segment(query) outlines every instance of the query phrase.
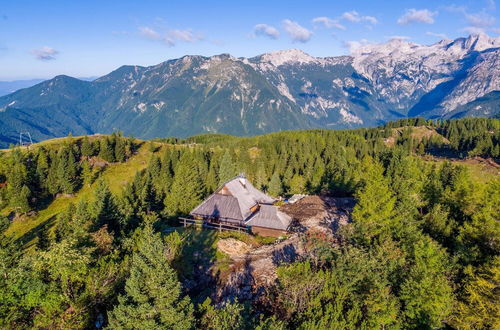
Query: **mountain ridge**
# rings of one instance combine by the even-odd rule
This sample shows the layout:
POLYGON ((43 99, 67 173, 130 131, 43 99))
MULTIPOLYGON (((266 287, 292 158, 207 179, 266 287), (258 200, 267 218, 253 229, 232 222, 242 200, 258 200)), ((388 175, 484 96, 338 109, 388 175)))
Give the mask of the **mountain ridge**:
POLYGON ((36 141, 69 134, 108 133, 118 129, 140 138, 173 136, 184 137, 201 133, 224 133, 236 135, 253 135, 288 129, 321 128, 344 128, 379 125, 387 121, 409 116, 424 116, 431 119, 453 116, 496 116, 499 110, 500 104, 496 91, 500 90, 500 38, 479 35, 451 40, 443 40, 427 47, 395 38, 383 44, 361 45, 348 56, 328 57, 314 57, 298 49, 275 51, 248 58, 236 58, 229 54, 209 56, 188 55, 147 67, 126 65, 92 81, 85 81, 62 75, 0 98, 0 145, 15 143, 20 131, 30 131, 36 141), (466 106, 487 95, 479 109, 466 106))

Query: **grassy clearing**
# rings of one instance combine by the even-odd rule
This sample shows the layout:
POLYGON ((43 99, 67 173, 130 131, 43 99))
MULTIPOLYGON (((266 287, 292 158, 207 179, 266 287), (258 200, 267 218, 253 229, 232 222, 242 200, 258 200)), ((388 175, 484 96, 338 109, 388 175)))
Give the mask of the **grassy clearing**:
MULTIPOLYGON (((39 211, 36 217, 25 217, 14 220, 10 227, 6 230, 6 235, 19 239, 24 243, 27 249, 36 242, 36 233, 43 225, 53 225, 58 214, 65 210, 70 202, 75 203, 83 199, 88 199, 92 198, 96 182, 91 186, 82 187, 74 196, 63 196, 57 198, 49 204, 46 208, 39 211)), ((111 164, 101 173, 101 177, 108 182, 110 189, 115 195, 119 195, 128 182, 132 180, 137 172, 147 167, 152 154, 148 145, 145 142, 139 149, 136 154, 124 163, 119 163, 111 164)), ((161 152, 161 146, 156 152, 161 152)))
MULTIPOLYGON (((473 158, 474 159, 454 160, 449 161, 454 165, 459 165, 463 166, 467 168, 472 178, 477 182, 486 184, 500 177, 500 169, 487 163, 473 158)), ((448 160, 445 159, 438 158, 432 158, 424 160, 428 163, 438 163, 440 164, 448 160)))
MULTIPOLYGON (((410 136, 414 138, 416 141, 420 141, 425 138, 437 137, 442 140, 442 143, 449 144, 449 141, 443 136, 437 132, 434 128, 427 126, 418 126, 416 127, 411 127, 411 132, 410 136)), ((385 141, 386 145, 390 146, 394 146, 396 140, 399 136, 403 135, 403 132, 409 127, 402 127, 398 128, 394 128, 392 131, 392 136, 387 138, 385 141)))

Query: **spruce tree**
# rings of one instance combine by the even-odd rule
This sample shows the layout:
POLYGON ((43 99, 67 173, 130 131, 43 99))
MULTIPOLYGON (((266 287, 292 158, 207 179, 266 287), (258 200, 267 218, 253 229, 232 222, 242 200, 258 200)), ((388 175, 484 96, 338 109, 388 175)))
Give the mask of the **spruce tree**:
POLYGON ((282 193, 282 184, 281 179, 279 174, 276 170, 273 174, 269 183, 268 191, 271 196, 277 197, 281 195, 282 193))
POLYGON ((305 191, 305 187, 306 183, 304 177, 298 174, 295 174, 290 181, 290 193, 295 194, 303 194, 305 191))
POLYGON ((49 168, 46 182, 47 188, 50 194, 54 195, 58 193, 60 190, 58 172, 58 168, 59 158, 58 153, 54 152, 50 152, 50 164, 49 168))
POLYGON ((83 185, 90 186, 94 181, 95 177, 95 173, 92 166, 90 164, 86 159, 85 161, 83 161, 81 166, 82 170, 81 177, 82 177, 83 185))
POLYGON ((366 157, 363 162, 363 166, 365 170, 363 178, 363 186, 356 194, 357 203, 352 214, 358 237, 363 243, 370 243, 372 238, 385 234, 390 234, 392 229, 392 224, 396 222, 395 215, 395 200, 389 187, 389 184, 383 174, 383 167, 373 159, 366 157))
POLYGON ((90 142, 88 136, 85 136, 82 141, 81 150, 81 152, 82 156, 87 157, 92 157, 94 154, 94 150, 93 146, 90 142))
POLYGON ((194 326, 193 308, 187 296, 182 297, 181 285, 174 270, 169 264, 165 257, 165 248, 159 234, 154 232, 151 222, 147 220, 137 239, 137 247, 132 256, 130 270, 130 275, 125 284, 125 293, 118 297, 118 305, 108 314, 109 322, 109 328, 114 329, 190 329, 194 326))
POLYGON ((39 187, 44 188, 46 188, 47 182, 47 178, 49 170, 49 162, 48 158, 47 153, 43 147, 41 148, 40 148, 38 153, 36 170, 37 180, 39 187))
POLYGON ((37 234, 37 242, 36 244, 37 250, 42 251, 47 250, 50 246, 51 242, 50 241, 49 232, 47 226, 48 225, 43 225, 42 227, 38 229, 37 234))
POLYGON ((236 175, 236 170, 231 155, 228 149, 224 154, 221 160, 219 170, 219 185, 221 185, 226 182, 232 178, 236 175))
POLYGON ((115 159, 113 147, 107 137, 105 137, 100 139, 100 146, 99 157, 106 161, 111 163, 115 161, 115 159))
POLYGON ((119 216, 117 207, 115 201, 114 197, 111 193, 105 181, 101 179, 97 184, 95 191, 95 202, 92 209, 92 214, 94 218, 95 231, 105 225, 107 225, 109 231, 113 231, 117 234, 119 234, 120 230, 119 216))
POLYGON ((169 215, 187 214, 197 205, 200 203, 204 187, 199 175, 197 165, 194 163, 193 158, 190 152, 186 151, 176 166, 174 180, 170 192, 166 197, 164 201, 169 215))
POLYGON ((72 150, 66 147, 64 147, 58 152, 59 158, 57 165, 57 170, 58 184, 61 192, 68 194, 74 193, 77 187, 78 183, 78 170, 76 160, 72 150))
POLYGON ((119 136, 116 140, 115 149, 114 151, 115 159, 118 162, 124 162, 126 158, 126 154, 125 143, 124 139, 120 137, 119 136))
POLYGON ((15 208, 16 212, 21 213, 25 213, 29 211, 30 210, 30 206, 31 192, 27 185, 23 185, 20 190, 16 194, 11 197, 11 205, 15 208))

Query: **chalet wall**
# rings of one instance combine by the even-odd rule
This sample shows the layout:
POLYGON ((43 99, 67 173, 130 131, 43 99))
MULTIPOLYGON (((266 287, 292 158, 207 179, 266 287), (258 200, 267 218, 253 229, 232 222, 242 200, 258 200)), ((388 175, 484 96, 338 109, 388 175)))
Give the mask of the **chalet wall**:
POLYGON ((260 227, 256 226, 252 226, 251 229, 252 233, 256 235, 265 236, 278 237, 286 235, 287 233, 286 231, 275 229, 260 227))

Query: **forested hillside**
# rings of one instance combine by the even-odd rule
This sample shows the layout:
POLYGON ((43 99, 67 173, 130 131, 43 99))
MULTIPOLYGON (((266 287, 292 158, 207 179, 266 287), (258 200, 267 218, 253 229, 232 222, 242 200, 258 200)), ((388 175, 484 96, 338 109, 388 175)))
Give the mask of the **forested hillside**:
POLYGON ((434 122, 418 118, 396 121, 377 128, 335 131, 329 130, 288 131, 253 137, 237 137, 222 135, 200 135, 189 138, 142 141, 115 134, 107 136, 71 137, 3 151, 0 159, 0 328, 24 328, 195 329, 290 329, 417 328, 494 329, 500 327, 500 181, 498 175, 500 120, 476 118, 434 122), (253 291, 249 300, 234 294, 217 295, 226 274, 235 270, 224 253, 213 247, 219 239, 228 237, 261 245, 277 243, 248 235, 199 231, 178 227, 177 217, 185 215, 225 181, 242 172, 256 187, 275 197, 297 194, 356 198, 351 221, 330 237, 301 232, 294 233, 308 250, 301 258, 277 264, 276 281, 253 291), (472 159, 487 165, 488 171, 476 166, 472 159), (194 283, 201 276, 207 279, 201 286, 194 283))

